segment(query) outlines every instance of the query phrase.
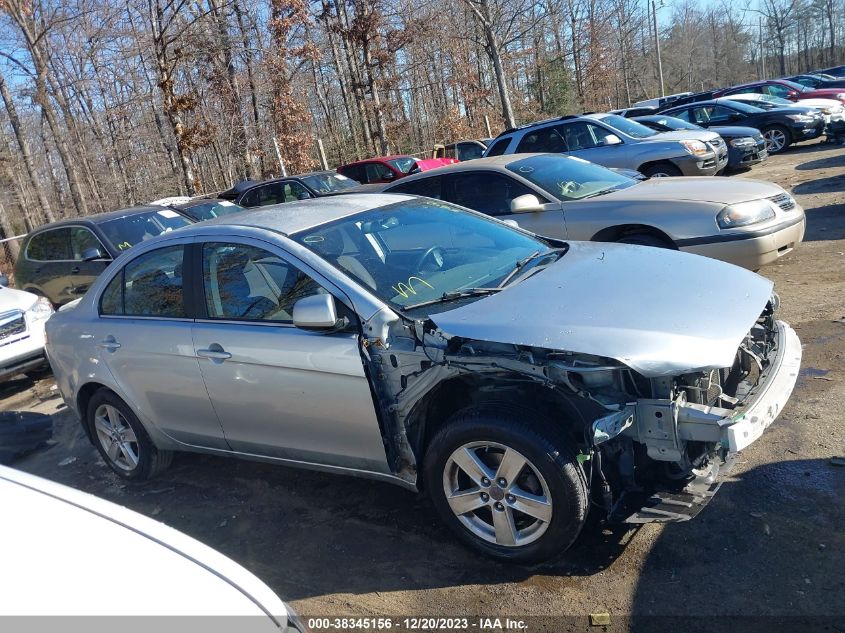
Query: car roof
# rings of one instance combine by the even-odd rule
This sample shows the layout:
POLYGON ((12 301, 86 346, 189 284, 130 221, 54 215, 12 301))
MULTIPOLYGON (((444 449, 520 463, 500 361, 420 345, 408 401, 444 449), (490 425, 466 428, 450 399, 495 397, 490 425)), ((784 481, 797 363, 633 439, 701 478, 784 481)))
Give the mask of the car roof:
MULTIPOLYGON (((484 157, 467 161, 455 163, 402 178, 397 182, 403 184, 434 175, 448 174, 471 171, 476 171, 480 168, 486 168, 499 171, 503 171, 507 165, 524 159, 539 156, 556 156, 564 158, 571 158, 560 154, 546 153, 520 153, 518 154, 507 154, 489 157, 484 157)), ((388 183, 383 186, 391 186, 396 183, 388 183)))
POLYGON ((218 204, 222 202, 231 205, 236 204, 226 199, 216 198, 194 198, 187 202, 168 205, 170 207, 179 210, 185 209, 186 210, 198 206, 206 204, 218 204))
MULTIPOLYGON (((245 212, 227 215, 195 225, 199 230, 210 225, 243 226, 269 230, 288 235, 293 234, 319 226, 365 211, 377 209, 401 202, 411 200, 412 196, 398 194, 376 193, 374 194, 345 194, 259 207, 245 212)), ((179 230, 182 235, 193 230, 195 227, 185 227, 179 230)))
POLYGON ((264 180, 246 180, 240 181, 227 190, 220 192, 219 197, 235 197, 257 186, 269 184, 316 175, 336 174, 337 172, 333 170, 318 170, 299 174, 295 174, 264 180))
POLYGON ((144 205, 111 211, 103 213, 64 219, 43 225, 34 230, 33 233, 45 229, 50 229, 67 225, 71 225, 83 223, 98 224, 115 219, 157 211, 169 210, 169 207, 157 205, 144 205))
POLYGON ((402 158, 413 158, 412 156, 399 154, 401 155, 391 155, 378 157, 374 157, 363 159, 349 163, 345 164, 344 167, 360 164, 370 163, 375 162, 382 162, 402 158))

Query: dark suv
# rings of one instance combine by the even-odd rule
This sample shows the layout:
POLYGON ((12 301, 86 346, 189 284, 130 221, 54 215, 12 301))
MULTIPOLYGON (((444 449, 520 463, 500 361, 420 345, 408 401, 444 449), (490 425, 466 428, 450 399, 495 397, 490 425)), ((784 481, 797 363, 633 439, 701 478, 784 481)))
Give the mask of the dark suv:
POLYGON ((90 216, 64 220, 43 226, 29 234, 24 240, 15 268, 15 284, 18 288, 48 298, 56 307, 83 296, 90 285, 121 252, 147 239, 193 223, 192 219, 175 210, 156 206, 131 208, 90 216))
POLYGON ((660 114, 678 118, 705 128, 716 126, 735 125, 751 127, 759 129, 766 141, 768 153, 773 154, 784 150, 793 143, 816 138, 823 134, 825 126, 824 118, 820 113, 813 115, 790 108, 782 108, 767 110, 724 98, 697 102, 665 109, 660 114))
POLYGON ((358 182, 333 171, 320 171, 265 181, 241 181, 227 191, 217 194, 218 198, 225 199, 246 208, 271 205, 332 195, 359 186, 358 182))

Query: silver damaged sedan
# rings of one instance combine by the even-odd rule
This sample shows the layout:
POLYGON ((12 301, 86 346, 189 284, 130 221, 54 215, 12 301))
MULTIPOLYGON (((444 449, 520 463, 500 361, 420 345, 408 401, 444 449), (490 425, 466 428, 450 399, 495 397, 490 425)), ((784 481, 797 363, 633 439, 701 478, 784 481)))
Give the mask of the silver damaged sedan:
POLYGON ((406 195, 348 195, 271 207, 199 224, 147 241, 121 255, 78 302, 49 319, 47 352, 63 396, 110 467, 126 479, 144 479, 160 473, 178 450, 228 455, 383 480, 426 491, 443 520, 472 548, 506 561, 527 562, 546 560, 573 544, 591 507, 612 522, 684 521, 695 515, 715 491, 733 454, 759 439, 787 403, 798 374, 802 347, 792 328, 776 319, 777 299, 768 280, 729 264, 689 254, 633 245, 566 242, 544 238, 444 202, 406 195))

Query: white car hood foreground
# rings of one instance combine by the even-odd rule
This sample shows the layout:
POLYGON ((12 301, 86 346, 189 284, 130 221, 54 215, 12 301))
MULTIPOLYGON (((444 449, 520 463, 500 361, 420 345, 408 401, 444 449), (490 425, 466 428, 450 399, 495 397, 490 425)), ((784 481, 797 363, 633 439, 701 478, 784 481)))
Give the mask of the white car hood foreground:
MULTIPOLYGON (((239 631, 286 631, 287 608, 265 584, 234 561, 182 533, 128 509, 77 490, 0 465, 0 501, 4 510, 0 531, 0 616, 204 616, 204 626, 210 623, 206 616, 243 616, 220 621, 239 631)), ((84 625, 95 630, 122 630, 128 622, 93 618, 84 625)), ((66 627, 66 623, 55 622, 56 631, 66 627)), ((191 620, 181 622, 189 629, 191 620)))
POLYGON ((433 322, 449 336, 603 356, 620 361, 648 378, 732 365, 737 349, 772 295, 772 283, 757 274, 723 262, 691 254, 648 247, 570 241, 569 251, 553 265, 502 291, 456 309, 430 316, 433 322))

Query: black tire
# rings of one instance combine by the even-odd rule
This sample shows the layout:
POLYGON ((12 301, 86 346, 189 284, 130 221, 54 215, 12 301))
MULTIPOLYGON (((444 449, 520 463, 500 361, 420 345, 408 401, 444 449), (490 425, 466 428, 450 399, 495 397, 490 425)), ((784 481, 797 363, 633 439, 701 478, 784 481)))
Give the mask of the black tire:
POLYGON ((113 392, 108 389, 104 388, 97 391, 90 399, 86 414, 86 423, 89 427, 94 444, 108 466, 118 475, 128 480, 141 481, 155 477, 171 465, 173 452, 159 449, 153 444, 143 426, 129 406, 113 392), (103 405, 110 405, 117 410, 134 433, 136 440, 137 465, 130 469, 123 468, 114 461, 108 454, 96 430, 95 423, 95 412, 103 405))
POLYGON ((766 147, 769 154, 777 154, 786 150, 792 143, 791 135, 788 129, 779 125, 773 125, 760 130, 766 142, 766 147), (781 147, 773 150, 771 147, 769 136, 773 133, 778 133, 783 135, 784 143, 781 147))
POLYGON ((653 234, 647 233, 632 233, 634 234, 625 235, 616 240, 619 243, 646 246, 668 249, 676 249, 676 246, 669 240, 653 234))
POLYGON ((680 169, 669 163, 658 163, 649 165, 639 170, 646 176, 649 178, 656 177, 678 177, 683 175, 680 169))
MULTIPOLYGON (((424 461, 424 474, 428 492, 443 521, 456 533, 461 540, 475 550, 504 562, 523 564, 533 564, 548 560, 564 551, 575 541, 585 522, 589 506, 588 486, 585 474, 568 443, 547 427, 540 415, 498 403, 494 406, 477 406, 464 409, 453 415, 429 443, 424 461), (443 486, 452 453, 468 444, 490 442, 515 450, 530 462, 521 472, 533 476, 530 467, 536 468, 545 480, 552 506, 551 517, 541 535, 528 544, 507 546, 488 541, 472 532, 451 509, 443 486)), ((476 516, 486 512, 492 519, 494 508, 489 507, 463 514, 476 516)), ((521 515, 520 520, 532 519, 526 515, 521 515)), ((518 516, 509 509, 510 516, 518 516)))

